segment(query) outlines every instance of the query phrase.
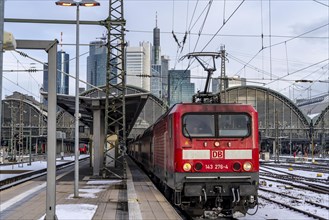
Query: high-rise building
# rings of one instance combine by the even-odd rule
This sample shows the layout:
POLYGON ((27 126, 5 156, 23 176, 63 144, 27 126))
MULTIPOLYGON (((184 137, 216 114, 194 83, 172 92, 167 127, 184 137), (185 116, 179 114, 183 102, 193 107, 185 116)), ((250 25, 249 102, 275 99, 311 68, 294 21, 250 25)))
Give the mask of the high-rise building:
POLYGON ((195 84, 190 82, 190 70, 169 70, 168 79, 168 88, 169 88, 168 92, 169 96, 168 98, 168 102, 170 106, 174 105, 176 103, 186 102, 190 102, 192 101, 192 97, 195 93, 195 84))
POLYGON ((162 88, 162 100, 166 103, 168 103, 168 78, 169 64, 169 60, 170 62, 169 56, 161 56, 161 70, 162 88))
MULTIPOLYGON (((227 78, 223 80, 224 86, 226 88, 228 88, 236 86, 245 86, 246 84, 246 78, 241 78, 238 76, 233 76, 233 77, 229 79, 227 78)), ((220 91, 220 77, 216 78, 212 78, 212 92, 215 93, 219 93, 220 91)))
MULTIPOLYGON (((58 51, 57 54, 56 66, 57 70, 56 79, 57 79, 56 84, 56 89, 57 93, 62 94, 69 94, 69 76, 66 74, 69 74, 69 54, 63 51, 58 51)), ((44 65, 43 80, 43 89, 48 92, 48 65, 44 65)))
POLYGON ((160 30, 157 26, 157 14, 156 16, 156 26, 153 30, 153 42, 152 51, 151 70, 151 78, 150 83, 151 93, 160 98, 162 97, 162 81, 161 62, 161 58, 160 39, 160 30))
MULTIPOLYGON (((106 85, 106 81, 107 61, 107 48, 104 41, 92 41, 94 42, 90 42, 89 51, 89 55, 87 58, 87 82, 92 85, 97 86, 101 86, 106 85)), ((91 89, 91 85, 87 85, 87 89, 91 89)), ((111 82, 115 84, 117 82, 111 82)))
POLYGON ((57 54, 57 93, 62 94, 69 94, 69 76, 67 75, 69 72, 69 54, 68 54, 63 51, 58 51, 57 54))
POLYGON ((151 93, 160 98, 162 97, 162 78, 161 65, 153 64, 152 63, 151 72, 152 76, 151 77, 150 83, 151 93))
POLYGON ((156 26, 153 30, 153 39, 152 56, 152 64, 159 65, 161 65, 161 55, 160 38, 160 30, 157 26, 157 14, 156 17, 156 26))
POLYGON ((145 89, 145 90, 149 91, 151 90, 150 86, 151 66, 151 44, 148 42, 141 42, 139 47, 129 47, 129 45, 126 49, 126 83, 127 85, 131 85, 145 89))

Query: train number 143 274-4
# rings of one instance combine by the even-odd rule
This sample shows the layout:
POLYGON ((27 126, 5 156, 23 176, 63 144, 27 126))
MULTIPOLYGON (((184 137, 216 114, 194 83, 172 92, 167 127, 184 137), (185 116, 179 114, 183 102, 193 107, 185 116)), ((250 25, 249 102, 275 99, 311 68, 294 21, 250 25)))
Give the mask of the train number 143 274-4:
POLYGON ((215 169, 217 170, 222 169, 228 169, 228 165, 218 164, 207 164, 206 163, 205 168, 210 170, 215 169))

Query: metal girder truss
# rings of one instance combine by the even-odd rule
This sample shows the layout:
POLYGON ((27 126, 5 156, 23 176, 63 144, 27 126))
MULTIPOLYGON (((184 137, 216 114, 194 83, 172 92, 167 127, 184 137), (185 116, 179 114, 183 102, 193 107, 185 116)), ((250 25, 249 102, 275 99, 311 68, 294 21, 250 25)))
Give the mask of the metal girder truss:
POLYGON ((119 176, 106 167, 106 160, 108 157, 114 160, 115 167, 117 167, 120 163, 118 159, 124 154, 126 143, 126 130, 125 107, 125 96, 126 92, 125 75, 125 67, 124 52, 125 48, 124 33, 126 21, 124 20, 123 13, 123 0, 109 0, 109 16, 105 22, 108 31, 107 42, 107 64, 106 85, 105 124, 105 136, 104 157, 103 176, 105 170, 117 176, 119 176), (118 139, 114 144, 109 142, 107 138, 116 135, 117 135, 118 139), (115 150, 115 156, 110 156, 109 151, 115 150), (121 155, 118 154, 121 149, 121 155))

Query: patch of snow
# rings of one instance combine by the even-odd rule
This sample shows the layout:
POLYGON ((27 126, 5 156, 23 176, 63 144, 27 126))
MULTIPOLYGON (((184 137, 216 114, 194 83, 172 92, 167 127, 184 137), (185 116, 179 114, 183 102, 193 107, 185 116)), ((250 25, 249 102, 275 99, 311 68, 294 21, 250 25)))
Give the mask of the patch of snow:
POLYGON ((121 180, 91 180, 93 181, 88 181, 87 184, 90 185, 109 185, 119 183, 123 181, 121 180))
MULTIPOLYGON (((61 205, 56 205, 56 215, 59 220, 91 220, 93 217, 97 209, 97 205, 85 204, 59 204, 61 205)), ((44 220, 45 216, 44 214, 39 220, 44 220)))

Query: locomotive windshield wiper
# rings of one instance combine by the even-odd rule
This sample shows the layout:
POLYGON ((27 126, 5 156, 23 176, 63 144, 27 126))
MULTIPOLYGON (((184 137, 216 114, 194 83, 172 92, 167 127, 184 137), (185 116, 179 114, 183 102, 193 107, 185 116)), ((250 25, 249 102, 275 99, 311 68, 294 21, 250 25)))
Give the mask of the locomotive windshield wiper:
POLYGON ((184 123, 183 126, 184 131, 185 131, 188 136, 188 137, 190 140, 191 142, 192 140, 190 133, 189 133, 187 128, 186 127, 186 123, 184 123))

